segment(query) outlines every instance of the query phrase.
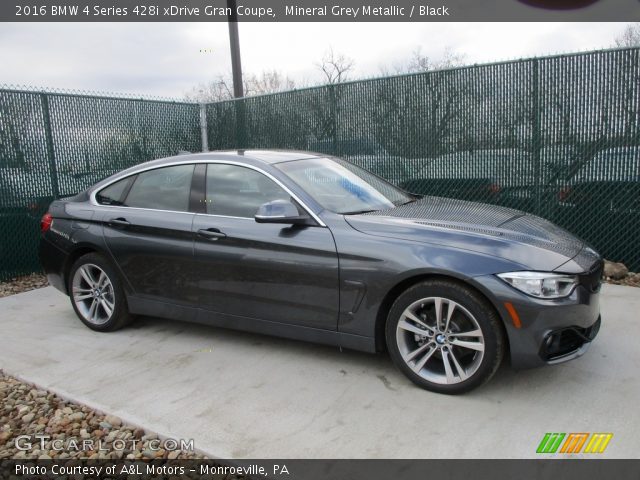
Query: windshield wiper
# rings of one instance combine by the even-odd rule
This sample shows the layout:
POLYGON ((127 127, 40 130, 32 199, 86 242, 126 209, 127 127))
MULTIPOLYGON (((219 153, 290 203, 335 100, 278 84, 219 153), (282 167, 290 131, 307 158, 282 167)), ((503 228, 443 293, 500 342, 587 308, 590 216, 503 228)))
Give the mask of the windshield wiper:
POLYGON ((405 202, 401 203, 395 206, 403 206, 408 204, 413 203, 417 201, 417 199, 413 198, 415 199, 411 199, 405 202))
POLYGON ((344 212, 341 214, 346 215, 353 215, 369 213, 379 211, 376 209, 368 209, 364 210, 360 210, 349 212, 344 212))

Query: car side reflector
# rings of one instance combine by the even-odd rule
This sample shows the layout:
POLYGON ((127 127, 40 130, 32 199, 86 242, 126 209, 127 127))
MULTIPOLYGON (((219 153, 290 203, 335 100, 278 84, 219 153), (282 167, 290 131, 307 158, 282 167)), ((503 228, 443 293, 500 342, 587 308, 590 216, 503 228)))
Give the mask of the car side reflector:
POLYGON ((521 322, 518 314, 511 302, 505 302, 504 305, 508 312, 511 317, 512 322, 515 328, 521 328, 521 322))
POLYGON ((53 222, 53 218, 51 214, 47 213, 43 215, 43 216, 40 223, 41 228, 41 232, 43 233, 47 232, 50 228, 53 222))

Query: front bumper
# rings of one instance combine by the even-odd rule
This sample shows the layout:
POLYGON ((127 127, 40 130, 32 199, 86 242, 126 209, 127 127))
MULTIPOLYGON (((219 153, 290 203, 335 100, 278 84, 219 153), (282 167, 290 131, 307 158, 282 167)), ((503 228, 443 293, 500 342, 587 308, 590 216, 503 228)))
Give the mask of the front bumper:
POLYGON ((540 352, 540 357, 548 363, 553 364, 561 363, 578 357, 585 353, 588 348, 597 335, 599 331, 601 323, 601 319, 599 316, 597 320, 591 327, 583 328, 573 326, 564 328, 551 332, 545 336, 540 352))
POLYGON ((531 297, 511 287, 493 275, 482 276, 474 278, 492 299, 504 323, 509 342, 511 363, 514 368, 530 368, 544 365, 561 363, 578 357, 584 354, 599 331, 601 321, 599 303, 599 281, 594 281, 585 273, 585 281, 580 283, 568 297, 554 300, 544 300, 531 297), (518 317, 515 322, 506 304, 511 304, 518 317))

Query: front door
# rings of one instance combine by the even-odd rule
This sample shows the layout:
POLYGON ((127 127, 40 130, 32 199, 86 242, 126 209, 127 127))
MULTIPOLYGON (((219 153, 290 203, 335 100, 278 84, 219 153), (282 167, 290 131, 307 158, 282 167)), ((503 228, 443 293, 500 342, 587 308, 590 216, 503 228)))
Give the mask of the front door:
POLYGON ((334 239, 328 228, 317 226, 295 226, 280 224, 260 224, 255 222, 254 215, 261 204, 278 199, 291 200, 291 196, 278 184, 262 173, 249 167, 212 163, 207 166, 205 198, 206 214, 197 214, 193 222, 195 263, 194 284, 201 307, 212 312, 282 323, 336 331, 339 305, 338 261, 334 239))

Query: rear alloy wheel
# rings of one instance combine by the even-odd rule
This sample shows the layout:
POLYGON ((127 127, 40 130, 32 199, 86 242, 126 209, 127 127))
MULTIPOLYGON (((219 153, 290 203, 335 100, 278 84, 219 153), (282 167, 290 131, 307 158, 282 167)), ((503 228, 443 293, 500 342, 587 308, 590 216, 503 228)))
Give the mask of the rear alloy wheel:
POLYGON ((433 280, 416 285, 400 296, 391 308, 386 328, 387 344, 392 358, 397 367, 415 383, 423 388, 440 393, 454 394, 467 392, 490 379, 501 363, 504 353, 504 334, 497 315, 491 306, 474 291, 458 283, 440 280, 433 280))
POLYGON ((69 289, 71 301, 74 309, 81 321, 91 329, 99 331, 111 331, 119 329, 131 321, 131 317, 127 310, 125 297, 121 287, 119 278, 114 270, 104 258, 96 254, 88 254, 78 259, 71 268, 69 289))

